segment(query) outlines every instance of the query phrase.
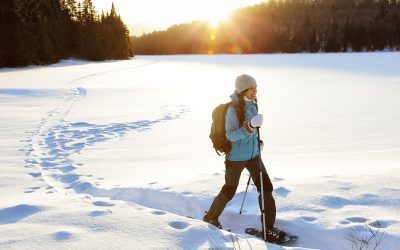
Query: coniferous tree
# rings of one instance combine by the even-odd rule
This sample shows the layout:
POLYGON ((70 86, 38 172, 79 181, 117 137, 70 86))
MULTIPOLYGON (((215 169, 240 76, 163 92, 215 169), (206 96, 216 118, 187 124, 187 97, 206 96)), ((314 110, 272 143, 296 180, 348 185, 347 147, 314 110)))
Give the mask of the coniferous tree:
POLYGON ((165 31, 155 32, 132 38, 132 43, 135 49, 135 53, 142 54, 170 54, 193 53, 239 53, 314 52, 323 51, 330 52, 349 51, 382 50, 388 48, 398 49, 400 45, 400 1, 396 0, 270 0, 268 2, 240 9, 231 14, 230 23, 221 25, 218 29, 210 31, 207 23, 196 23, 176 25, 165 31), (209 41, 210 32, 216 33, 216 39, 209 41), (204 26, 200 30, 198 26, 204 26))
POLYGON ((2 56, 3 66, 10 67, 14 67, 23 65, 25 61, 31 62, 33 59, 33 55, 30 49, 31 44, 27 41, 32 41, 32 36, 31 29, 32 23, 30 20, 31 16, 28 9, 25 9, 26 5, 22 2, 10 0, 5 0, 1 2, 2 9, 1 7, 1 21, 2 25, 1 29, 2 39, 2 56))
POLYGON ((91 0, 78 1, 74 0, 1 0, 0 5, 0 67, 14 67, 32 64, 47 64, 56 62, 61 59, 71 57, 93 60, 116 59, 126 59, 133 56, 129 39, 129 33, 113 5, 109 19, 103 14, 101 17, 97 14, 91 0))

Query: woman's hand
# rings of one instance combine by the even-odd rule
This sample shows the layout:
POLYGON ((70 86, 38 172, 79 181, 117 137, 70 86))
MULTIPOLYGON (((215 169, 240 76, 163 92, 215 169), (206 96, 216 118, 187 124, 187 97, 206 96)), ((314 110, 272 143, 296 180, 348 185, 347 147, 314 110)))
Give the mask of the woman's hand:
POLYGON ((258 128, 262 126, 263 122, 263 116, 262 114, 258 114, 256 115, 252 118, 250 122, 250 126, 253 128, 258 128))

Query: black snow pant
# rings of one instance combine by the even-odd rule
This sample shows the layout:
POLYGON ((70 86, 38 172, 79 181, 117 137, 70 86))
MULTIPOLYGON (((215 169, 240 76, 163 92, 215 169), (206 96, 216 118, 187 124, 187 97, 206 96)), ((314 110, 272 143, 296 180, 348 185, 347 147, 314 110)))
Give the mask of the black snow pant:
MULTIPOLYGON (((230 161, 226 160, 225 163, 226 170, 225 175, 225 183, 220 192, 216 197, 213 202, 207 214, 208 214, 209 218, 217 219, 223 211, 226 205, 233 197, 236 192, 239 182, 242 171, 246 168, 249 172, 253 181, 256 186, 259 193, 259 202, 260 212, 262 209, 262 200, 261 195, 260 174, 259 161, 258 156, 252 159, 247 161, 230 161)), ((266 228, 272 228, 275 222, 276 216, 276 210, 275 201, 272 195, 273 186, 264 166, 263 162, 261 160, 263 175, 263 179, 264 199, 266 218, 266 228)))

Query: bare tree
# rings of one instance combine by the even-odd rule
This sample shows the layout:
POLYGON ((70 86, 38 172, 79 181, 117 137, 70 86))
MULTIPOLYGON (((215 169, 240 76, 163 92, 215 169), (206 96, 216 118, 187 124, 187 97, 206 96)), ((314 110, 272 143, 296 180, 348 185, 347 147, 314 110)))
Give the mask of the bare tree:
POLYGON ((347 240, 350 241, 352 245, 352 249, 363 250, 367 250, 371 249, 376 250, 383 241, 385 237, 386 236, 384 231, 382 232, 379 230, 382 228, 376 228, 378 229, 373 228, 369 223, 369 219, 368 221, 363 224, 365 225, 361 225, 350 229, 349 228, 347 236, 343 237, 347 240))

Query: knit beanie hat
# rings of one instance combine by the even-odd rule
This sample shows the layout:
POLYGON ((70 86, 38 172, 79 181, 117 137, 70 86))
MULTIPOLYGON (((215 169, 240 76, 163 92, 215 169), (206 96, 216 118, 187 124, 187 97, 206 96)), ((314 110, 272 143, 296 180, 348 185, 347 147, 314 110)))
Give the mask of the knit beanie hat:
POLYGON ((242 74, 236 78, 235 85, 236 92, 238 93, 238 94, 247 89, 251 87, 256 87, 257 85, 256 80, 251 76, 246 74, 242 74))

